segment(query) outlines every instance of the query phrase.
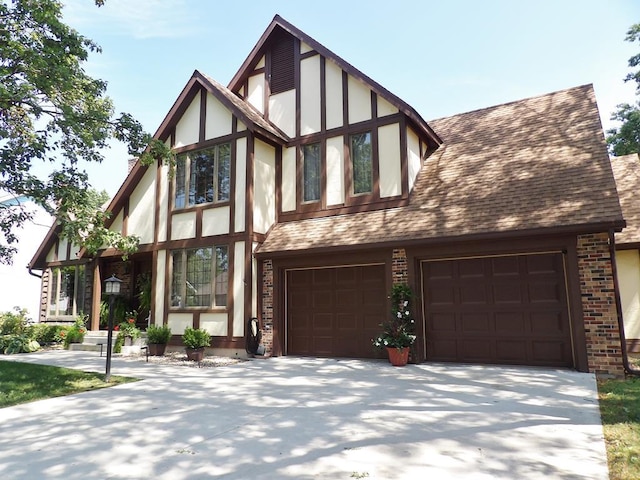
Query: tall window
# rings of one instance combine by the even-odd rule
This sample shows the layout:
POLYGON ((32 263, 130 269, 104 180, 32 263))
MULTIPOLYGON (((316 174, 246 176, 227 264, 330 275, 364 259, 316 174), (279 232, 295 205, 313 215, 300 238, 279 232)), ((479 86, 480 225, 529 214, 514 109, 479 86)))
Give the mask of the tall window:
POLYGON ((172 251, 172 265, 171 306, 180 308, 189 307, 211 307, 227 305, 228 276, 228 246, 216 246, 172 251))
POLYGON ((48 316, 51 317, 82 315, 83 310, 85 283, 85 269, 83 265, 76 266, 58 267, 50 269, 49 286, 48 316))
POLYGON ((180 208, 207 203, 228 201, 230 193, 230 144, 226 143, 204 150, 186 153, 177 158, 175 182, 174 208, 180 208))
POLYGON ((352 166, 353 192, 356 195, 366 193, 371 193, 373 190, 373 174, 372 159, 371 136, 371 132, 367 132, 350 136, 350 154, 352 166))
POLYGON ((320 200, 321 194, 321 171, 320 148, 320 143, 308 145, 303 145, 303 201, 308 202, 316 201, 320 200))

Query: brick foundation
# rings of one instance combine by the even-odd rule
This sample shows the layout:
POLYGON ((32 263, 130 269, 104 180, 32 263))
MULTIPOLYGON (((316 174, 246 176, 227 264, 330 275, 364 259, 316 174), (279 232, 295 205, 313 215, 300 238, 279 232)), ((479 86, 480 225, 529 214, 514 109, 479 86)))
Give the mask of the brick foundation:
POLYGON ((273 303, 274 299, 273 276, 273 265, 271 260, 265 260, 262 264, 262 309, 261 313, 262 317, 262 343, 266 349, 265 354, 270 356, 273 352, 273 303))
POLYGON ((617 316, 613 275, 609 245, 608 233, 599 233, 579 236, 577 250, 587 354, 589 371, 598 374, 624 376, 619 328, 617 316))

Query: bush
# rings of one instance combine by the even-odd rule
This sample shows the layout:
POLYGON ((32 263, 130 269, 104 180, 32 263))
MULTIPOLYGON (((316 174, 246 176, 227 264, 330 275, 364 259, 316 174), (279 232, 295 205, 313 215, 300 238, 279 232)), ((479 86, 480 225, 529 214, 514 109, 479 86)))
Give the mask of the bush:
POLYGON ((10 334, 0 337, 0 351, 5 354, 13 354, 34 352, 40 349, 40 344, 36 341, 31 339, 25 334, 10 334))
POLYGON ((187 327, 184 332, 183 337, 183 341, 184 345, 188 348, 194 348, 208 347, 210 344, 210 337, 209 333, 205 330, 201 329, 194 329, 190 327, 187 327))
POLYGON ((68 349, 70 343, 82 343, 86 332, 85 322, 87 317, 78 317, 75 322, 74 325, 68 328, 63 336, 64 347, 68 349))
POLYGON ((13 312, 6 312, 0 313, 0 335, 7 335, 11 334, 15 335, 23 333, 27 325, 27 310, 15 307, 13 312))
POLYGON ((56 338, 56 334, 58 331, 59 327, 55 325, 50 325, 43 323, 39 323, 34 325, 27 327, 27 334, 31 339, 36 341, 42 345, 54 343, 58 341, 56 338))
POLYGON ((146 329, 147 337, 147 344, 167 344, 171 337, 171 330, 168 326, 164 325, 160 326, 156 325, 151 325, 146 329))

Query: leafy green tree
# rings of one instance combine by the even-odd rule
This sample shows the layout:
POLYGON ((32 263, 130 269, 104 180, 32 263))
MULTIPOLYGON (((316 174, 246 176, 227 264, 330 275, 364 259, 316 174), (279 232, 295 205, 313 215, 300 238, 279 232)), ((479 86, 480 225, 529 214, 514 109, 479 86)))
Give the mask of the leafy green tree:
MULTIPOLYGON (((611 119, 621 122, 620 128, 612 128, 607 131, 607 143, 612 154, 618 156, 640 152, 640 101, 632 105, 627 103, 617 105, 617 109, 612 115, 611 119)), ((632 81, 636 82, 636 93, 640 95, 640 60, 640 54, 636 54, 627 61, 630 68, 636 68, 636 70, 631 72, 625 77, 625 81, 632 81)), ((627 33, 625 40, 631 42, 640 41, 640 23, 631 26, 627 33)))
MULTIPOLYGON (((64 235, 93 254, 104 245, 121 249, 128 254, 137 249, 137 238, 125 238, 104 228, 104 221, 110 213, 94 209, 98 199, 90 189, 87 175, 80 161, 102 162, 102 152, 111 138, 127 143, 129 154, 149 164, 158 159, 171 160, 170 150, 162 143, 153 139, 129 113, 115 114, 112 101, 106 94, 106 82, 86 75, 83 67, 91 52, 101 52, 98 45, 63 23, 60 0, 0 0, 0 191, 18 198, 27 197, 56 217, 62 226, 64 235), (36 175, 34 166, 45 163, 51 165, 51 171, 47 178, 36 175)), ((16 228, 33 218, 33 213, 20 206, 0 204, 0 263, 9 263, 16 250, 16 228)), ((101 6, 105 0, 94 0, 97 6, 101 6)))

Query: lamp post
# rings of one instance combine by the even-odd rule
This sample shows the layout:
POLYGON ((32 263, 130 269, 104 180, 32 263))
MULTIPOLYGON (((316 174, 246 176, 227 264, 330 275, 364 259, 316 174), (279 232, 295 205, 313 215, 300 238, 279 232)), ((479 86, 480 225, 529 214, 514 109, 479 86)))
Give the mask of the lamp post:
POLYGON ((113 306, 115 299, 120 293, 120 288, 122 281, 112 275, 111 277, 105 280, 105 292, 109 299, 108 329, 107 346, 106 367, 105 382, 110 382, 110 376, 113 333, 113 306))

